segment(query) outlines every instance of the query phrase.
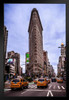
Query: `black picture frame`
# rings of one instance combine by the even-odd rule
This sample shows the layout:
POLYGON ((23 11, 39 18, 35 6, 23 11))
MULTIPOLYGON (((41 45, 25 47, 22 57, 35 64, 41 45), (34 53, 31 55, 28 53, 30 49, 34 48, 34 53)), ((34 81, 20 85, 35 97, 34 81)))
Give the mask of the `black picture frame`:
MULTIPOLYGON (((0 12, 0 46, 1 44, 0 51, 0 99, 5 99, 3 100, 8 99, 35 99, 37 98, 28 97, 30 98, 26 97, 28 98, 22 97, 4 97, 4 79, 3 81, 4 75, 4 60, 5 62, 4 55, 4 44, 3 46, 4 42, 4 35, 2 34, 4 34, 3 30, 4 22, 4 3, 60 3, 58 4, 62 3, 66 4, 66 81, 67 79, 66 84, 66 97, 68 97, 69 95, 69 83, 68 85, 69 81, 69 67, 68 69, 69 59, 68 57, 69 53, 69 5, 68 0, 33 0, 35 1, 29 0, 3 0, 5 1, 0 0, 2 1, 0 4, 0 8, 1 6, 0 10, 1 14, 0 12)), ((43 99, 41 96, 40 99, 43 99)))

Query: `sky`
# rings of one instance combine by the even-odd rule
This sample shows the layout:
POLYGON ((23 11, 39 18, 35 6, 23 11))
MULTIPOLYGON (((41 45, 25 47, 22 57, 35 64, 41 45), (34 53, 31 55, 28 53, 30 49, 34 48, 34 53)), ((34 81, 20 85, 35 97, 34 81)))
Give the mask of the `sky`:
POLYGON ((32 9, 35 8, 37 9, 39 14, 43 29, 42 33, 43 37, 43 50, 47 51, 48 52, 48 56, 50 64, 52 65, 56 74, 57 74, 57 66, 60 54, 60 48, 57 47, 61 46, 61 43, 65 43, 63 44, 66 45, 66 5, 64 4, 4 4, 4 24, 7 28, 8 32, 8 39, 7 48, 7 52, 12 51, 16 52, 20 54, 20 64, 23 69, 23 73, 25 73, 25 65, 21 65, 24 64, 25 64, 25 53, 29 51, 29 35, 28 30, 30 19, 32 9))

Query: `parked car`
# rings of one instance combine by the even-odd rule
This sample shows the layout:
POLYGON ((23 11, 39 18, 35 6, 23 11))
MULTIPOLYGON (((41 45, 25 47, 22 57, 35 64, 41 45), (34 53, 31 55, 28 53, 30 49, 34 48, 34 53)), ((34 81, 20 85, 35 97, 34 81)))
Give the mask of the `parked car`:
POLYGON ((59 83, 63 83, 63 78, 57 78, 57 82, 59 83))
POLYGON ((44 78, 39 78, 37 82, 37 88, 42 87, 47 87, 48 85, 48 83, 46 79, 44 78))
POLYGON ((23 88, 27 87, 25 88, 28 88, 28 83, 25 79, 21 78, 14 78, 16 79, 12 79, 11 84, 10 86, 12 90, 19 88, 23 89, 23 88))
POLYGON ((52 82, 56 82, 56 78, 54 77, 52 77, 51 80, 52 82))

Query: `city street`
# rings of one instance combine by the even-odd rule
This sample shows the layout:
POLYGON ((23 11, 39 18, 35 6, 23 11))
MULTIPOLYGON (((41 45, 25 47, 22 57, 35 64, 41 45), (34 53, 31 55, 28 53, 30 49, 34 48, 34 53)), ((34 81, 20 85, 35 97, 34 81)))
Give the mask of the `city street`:
POLYGON ((28 89, 19 90, 15 90, 13 91, 10 89, 4 89, 5 92, 4 93, 5 96, 19 96, 28 97, 26 96, 30 97, 28 96, 33 97, 41 97, 39 96, 44 97, 65 97, 66 95, 66 82, 65 81, 62 83, 53 82, 49 83, 47 88, 37 88, 37 85, 32 82, 33 83, 29 83, 28 89))

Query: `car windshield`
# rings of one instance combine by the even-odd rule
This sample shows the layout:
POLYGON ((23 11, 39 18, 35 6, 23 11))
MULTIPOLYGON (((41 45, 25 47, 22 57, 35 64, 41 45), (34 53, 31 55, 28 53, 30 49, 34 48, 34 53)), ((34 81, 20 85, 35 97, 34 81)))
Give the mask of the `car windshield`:
POLYGON ((63 79, 61 76, 60 79, 63 79))
POLYGON ((19 82, 19 80, 15 79, 17 80, 13 80, 12 82, 19 82))
POLYGON ((43 82, 44 80, 45 79, 40 79, 37 81, 43 82))
POLYGON ((60 78, 56 78, 59 80, 60 80, 60 78))
POLYGON ((61 79, 63 78, 58 78, 61 79))
POLYGON ((47 78, 49 77, 44 77, 47 78))

